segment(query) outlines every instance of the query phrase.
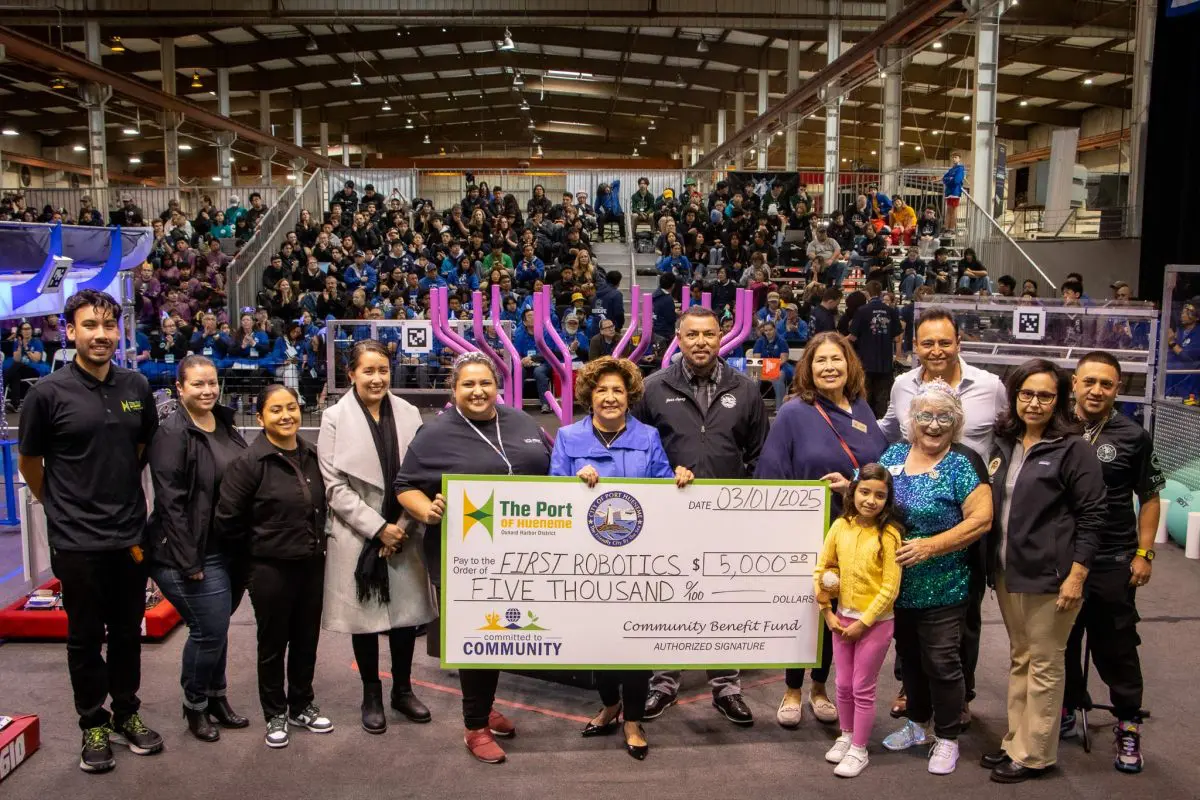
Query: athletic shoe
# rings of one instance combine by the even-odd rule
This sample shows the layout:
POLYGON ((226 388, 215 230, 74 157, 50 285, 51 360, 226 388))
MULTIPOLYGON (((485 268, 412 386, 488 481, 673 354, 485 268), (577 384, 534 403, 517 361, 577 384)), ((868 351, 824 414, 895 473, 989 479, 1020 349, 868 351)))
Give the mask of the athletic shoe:
POLYGON ((830 763, 837 764, 841 762, 852 746, 851 737, 848 733, 843 731, 841 735, 837 738, 829 750, 825 753, 825 760, 830 763))
POLYGON ((322 734, 331 732, 334 727, 332 721, 320 714, 319 708, 314 704, 310 703, 300 713, 289 715, 287 722, 293 725, 304 727, 313 732, 322 734))
POLYGON ((488 728, 493 735, 502 738, 510 738, 514 736, 516 732, 515 725, 509 719, 499 712, 493 709, 489 714, 488 723, 488 728))
POLYGON ((135 755, 151 755, 160 752, 163 748, 163 739, 158 733, 150 729, 143 723, 138 714, 135 713, 118 724, 114 718, 109 738, 112 743, 128 747, 135 755))
POLYGON ((959 755, 959 746, 957 741, 939 738, 935 736, 933 745, 930 751, 928 766, 928 772, 937 775, 946 775, 954 773, 959 755))
POLYGON ((1060 739, 1065 739, 1073 737, 1077 734, 1077 718, 1074 710, 1069 710, 1064 708, 1061 713, 1059 735, 1060 739))
POLYGON ((1114 729, 1114 748, 1115 752, 1114 767, 1119 771, 1132 774, 1141 773, 1144 762, 1140 746, 1140 725, 1134 722, 1122 721, 1114 729))
POLYGON ((851 746, 837 765, 834 771, 835 776, 846 778, 852 778, 857 776, 864 770, 868 763, 867 748, 851 746))
POLYGON ((466 730, 464 737, 464 741, 471 754, 477 759, 483 762, 492 764, 501 763, 506 760, 506 754, 496 741, 491 730, 485 728, 478 730, 466 730))
POLYGON ((924 726, 912 721, 908 720, 901 728, 883 739, 883 746, 890 751, 900 751, 926 744, 929 736, 924 726))
POLYGON ((272 717, 267 723, 265 741, 268 747, 277 749, 287 747, 289 743, 288 722, 287 718, 283 715, 278 715, 272 717))
POLYGON ((110 736, 111 728, 106 725, 87 729, 83 732, 81 753, 79 768, 83 771, 91 773, 100 773, 109 771, 115 767, 115 761, 110 744, 110 736))

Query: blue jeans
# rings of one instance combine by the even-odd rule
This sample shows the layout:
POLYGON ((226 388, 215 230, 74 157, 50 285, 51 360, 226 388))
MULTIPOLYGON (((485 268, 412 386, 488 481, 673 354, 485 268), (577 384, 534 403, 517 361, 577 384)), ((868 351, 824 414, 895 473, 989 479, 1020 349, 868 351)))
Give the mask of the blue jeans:
POLYGON ((838 261, 826 265, 823 275, 819 279, 828 287, 835 287, 840 288, 845 278, 847 271, 847 263, 843 261, 838 261))
POLYGON ((794 366, 789 363, 782 366, 780 377, 773 380, 772 383, 776 405, 776 409, 781 407, 789 391, 794 375, 794 366))
POLYGON ((182 654, 181 682, 185 707, 196 710, 206 709, 209 697, 224 697, 226 690, 227 639, 230 617, 239 605, 245 589, 245 580, 237 570, 233 569, 227 557, 220 554, 210 554, 205 560, 203 569, 204 577, 200 580, 188 579, 179 570, 156 565, 152 567, 152 576, 166 597, 179 612, 190 630, 182 654))
POLYGON ((990 292, 990 280, 986 277, 972 277, 965 275, 958 281, 958 288, 963 289, 967 289, 972 293, 976 293, 987 288, 990 292))
POLYGON ((542 362, 534 365, 533 370, 537 394, 537 398, 540 404, 547 405, 545 396, 547 392, 551 390, 551 368, 547 363, 542 362))

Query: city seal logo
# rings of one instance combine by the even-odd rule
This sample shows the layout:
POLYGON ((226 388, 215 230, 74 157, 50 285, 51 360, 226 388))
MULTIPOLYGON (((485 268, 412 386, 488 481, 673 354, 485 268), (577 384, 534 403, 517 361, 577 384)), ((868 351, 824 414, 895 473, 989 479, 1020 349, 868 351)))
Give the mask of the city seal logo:
POLYGON ((642 508, 638 501, 626 492, 614 491, 604 493, 593 502, 589 509, 587 520, 589 530, 594 538, 602 544, 613 547, 619 547, 631 543, 640 533, 644 523, 644 516, 642 508))
POLYGON ((1098 460, 1105 463, 1110 463, 1114 461, 1117 455, 1116 447, 1110 443, 1104 443, 1097 448, 1096 453, 1098 460))
POLYGON ((474 527, 479 526, 483 528, 491 540, 493 537, 493 510, 494 492, 488 496, 487 500, 478 507, 474 505, 464 490, 463 497, 462 539, 464 540, 474 527))

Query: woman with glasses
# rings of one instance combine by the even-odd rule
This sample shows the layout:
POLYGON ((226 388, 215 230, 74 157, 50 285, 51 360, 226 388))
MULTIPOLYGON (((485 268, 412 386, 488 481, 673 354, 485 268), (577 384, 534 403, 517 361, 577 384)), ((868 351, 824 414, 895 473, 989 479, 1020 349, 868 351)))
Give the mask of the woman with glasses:
POLYGON ((907 701, 907 722, 883 741, 884 747, 894 752, 931 743, 927 768, 931 774, 944 775, 954 772, 959 755, 958 738, 965 693, 960 647, 968 601, 971 569, 966 549, 989 529, 992 513, 991 492, 980 457, 960 442, 966 417, 956 391, 941 379, 922 384, 910 405, 909 440, 891 445, 880 460, 893 476, 896 507, 906 531, 896 559, 903 569, 899 596, 895 603, 894 635, 907 701))
POLYGON ((987 582, 993 587, 1010 640, 1010 668, 1008 690, 1008 729, 997 752, 983 755, 981 766, 992 769, 991 780, 1002 783, 1016 783, 1045 774, 1056 762, 1061 710, 1065 687, 1065 648, 1082 600, 1083 587, 1105 523, 1106 489, 1101 465, 1073 415, 1070 380, 1049 361, 1034 358, 1019 366, 1007 379, 1008 407, 996 424, 996 438, 988 471, 992 473, 994 522, 988 544, 987 582))

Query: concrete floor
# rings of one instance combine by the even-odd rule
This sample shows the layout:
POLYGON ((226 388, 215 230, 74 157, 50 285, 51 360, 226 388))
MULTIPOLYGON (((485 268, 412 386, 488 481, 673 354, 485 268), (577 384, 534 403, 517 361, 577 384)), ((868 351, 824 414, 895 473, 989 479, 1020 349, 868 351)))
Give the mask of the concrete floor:
MULTIPOLYGON (((386 735, 369 736, 358 726, 359 687, 347 635, 323 634, 316 683, 318 702, 338 726, 325 738, 298 731, 288 749, 274 752, 264 746, 255 690, 253 618, 247 603, 236 615, 231 633, 229 683, 234 706, 255 720, 250 730, 224 732, 221 742, 206 745, 189 737, 180 715, 178 668, 185 630, 180 627, 163 642, 143 648, 143 718, 166 737, 166 752, 143 759, 117 748, 117 770, 104 776, 87 776, 76 768, 79 741, 62 643, 7 643, 0 646, 0 713, 36 713, 41 715, 43 746, 0 787, 0 797, 22 800, 53 797, 120 798, 160 796, 168 791, 173 800, 249 797, 263 791, 290 798, 515 797, 777 798, 818 791, 822 797, 1014 798, 1052 799, 1135 796, 1165 800, 1200 797, 1200 764, 1193 747, 1200 703, 1193 688, 1200 649, 1200 564, 1185 560, 1177 547, 1167 544, 1156 563, 1154 580, 1141 596, 1143 655, 1151 720, 1144 728, 1147 769, 1140 777, 1117 774, 1111 767, 1111 720, 1103 711, 1093 714, 1094 752, 1087 756, 1076 741, 1062 743, 1060 767, 1052 776, 1014 788, 993 784, 976 764, 980 753, 994 748, 1004 729, 1007 640, 992 597, 987 598, 975 723, 963 737, 959 771, 945 778, 928 775, 922 753, 886 753, 878 743, 896 724, 885 712, 894 690, 889 657, 880 686, 880 706, 866 773, 851 782, 834 778, 822 755, 837 732, 807 717, 798 731, 786 731, 774 724, 774 711, 784 686, 778 673, 746 673, 742 682, 757 721, 750 729, 735 728, 714 712, 700 674, 688 673, 680 705, 647 727, 652 750, 647 761, 638 764, 622 752, 620 738, 582 740, 577 731, 599 705, 594 693, 505 673, 500 682, 499 707, 517 723, 519 736, 505 745, 511 759, 502 767, 475 763, 464 750, 456 675, 442 672, 420 647, 413 670, 419 694, 432 709, 435 722, 422 727, 393 719, 386 735)), ((1093 677, 1095 698, 1101 703, 1107 696, 1093 677)))

